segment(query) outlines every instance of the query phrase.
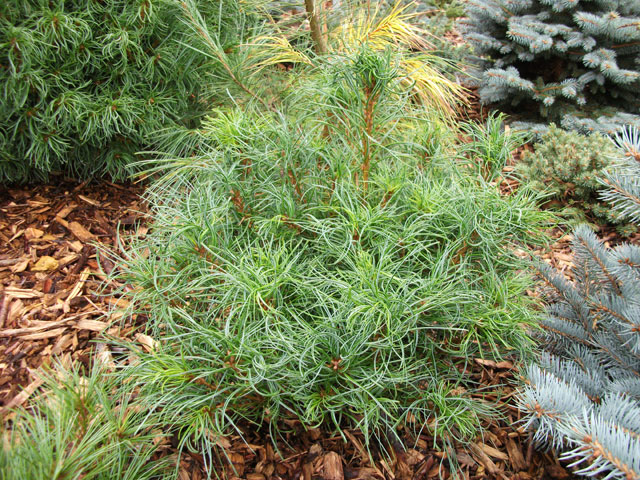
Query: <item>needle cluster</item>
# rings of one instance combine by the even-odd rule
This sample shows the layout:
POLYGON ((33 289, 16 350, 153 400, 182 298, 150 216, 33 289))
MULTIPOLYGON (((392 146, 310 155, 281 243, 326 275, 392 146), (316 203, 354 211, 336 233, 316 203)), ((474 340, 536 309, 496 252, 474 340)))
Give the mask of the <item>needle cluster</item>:
POLYGON ((156 455, 166 438, 157 427, 157 416, 140 403, 131 384, 123 383, 99 362, 85 377, 77 370, 59 366, 55 371, 39 372, 43 382, 41 394, 30 400, 28 409, 22 408, 12 412, 12 422, 7 422, 0 447, 0 478, 9 480, 30 479, 143 480, 166 478, 171 470, 169 457, 158 459, 156 455))

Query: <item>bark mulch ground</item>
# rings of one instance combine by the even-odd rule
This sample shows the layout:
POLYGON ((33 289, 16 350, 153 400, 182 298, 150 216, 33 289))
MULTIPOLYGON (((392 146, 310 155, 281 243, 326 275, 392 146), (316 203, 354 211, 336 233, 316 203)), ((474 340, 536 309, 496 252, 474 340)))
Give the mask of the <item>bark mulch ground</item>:
MULTIPOLYGON (((101 348, 101 344, 92 342, 102 331, 124 337, 133 332, 133 327, 109 326, 103 315, 119 300, 101 292, 105 274, 113 267, 106 258, 99 264, 95 245, 100 243, 108 247, 115 246, 118 233, 127 233, 142 217, 139 187, 110 184, 79 184, 62 181, 55 184, 5 190, 0 196, 0 405, 4 410, 23 403, 42 382, 34 371, 45 364, 50 364, 54 358, 88 364, 96 348, 101 348)), ((137 229, 136 234, 143 234, 144 230, 137 229)))
MULTIPOLYGON (((121 301, 113 293, 122 285, 104 285, 105 276, 114 266, 95 252, 97 243, 116 249, 118 235, 145 235, 144 206, 139 196, 143 188, 129 185, 102 184, 78 184, 62 181, 55 184, 10 189, 0 194, 0 413, 13 406, 24 404, 41 383, 36 370, 58 359, 88 366, 94 356, 109 352, 109 343, 100 339, 103 332, 130 341, 145 342, 141 327, 123 318, 109 323, 104 314, 121 301)), ((448 451, 434 446, 434 438, 426 432, 415 438, 409 430, 398 432, 405 445, 395 445, 393 459, 385 461, 380 453, 372 450, 373 462, 363 446, 365 442, 360 432, 346 430, 342 436, 319 430, 306 430, 298 421, 287 424, 290 432, 277 442, 279 449, 274 449, 268 428, 247 428, 243 441, 238 435, 220 439, 220 461, 215 470, 223 477, 253 480, 289 479, 365 480, 382 479, 414 480, 451 477, 454 472, 467 479, 500 479, 523 480, 550 478, 563 479, 571 476, 551 455, 534 452, 526 433, 516 426, 520 416, 512 401, 513 389, 508 385, 517 374, 517 368, 509 362, 498 363, 477 359, 466 373, 501 396, 504 420, 485 424, 480 438, 465 447, 457 446, 448 451), (458 470, 451 473, 447 456, 457 455, 458 470)), ((202 456, 194 452, 183 456, 180 467, 180 480, 206 479, 202 456)), ((562 237, 554 249, 563 256, 548 253, 550 261, 561 268, 570 266, 568 238, 560 231, 562 237)), ((169 441, 161 448, 166 455, 175 454, 175 443, 169 441)))

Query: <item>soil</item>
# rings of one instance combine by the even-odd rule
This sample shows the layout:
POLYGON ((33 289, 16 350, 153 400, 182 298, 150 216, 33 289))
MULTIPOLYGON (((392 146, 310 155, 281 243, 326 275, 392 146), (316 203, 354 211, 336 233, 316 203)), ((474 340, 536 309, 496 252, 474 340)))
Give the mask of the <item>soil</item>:
MULTIPOLYGON (((122 305, 118 292, 127 286, 105 281, 114 265, 102 251, 118 248, 118 240, 147 234, 141 186, 106 183, 75 183, 65 180, 46 185, 10 189, 0 193, 0 349, 0 412, 7 414, 9 408, 25 404, 41 384, 37 369, 58 361, 87 367, 96 355, 112 353, 113 344, 104 338, 145 343, 143 319, 107 318, 105 314, 122 305)), ((426 432, 416 437, 407 429, 397 431, 403 443, 391 443, 392 460, 385 460, 379 451, 365 452, 362 433, 351 430, 344 430, 342 435, 317 429, 306 429, 297 421, 287 423, 288 433, 274 443, 267 428, 245 428, 244 440, 237 436, 220 439, 220 458, 215 471, 224 478, 240 478, 250 480, 290 479, 412 479, 448 478, 457 474, 466 479, 501 479, 524 480, 549 478, 564 479, 572 476, 552 455, 536 452, 519 424, 519 413, 514 404, 512 382, 518 375, 517 366, 509 362, 496 362, 477 359, 467 373, 475 380, 500 395, 499 403, 504 416, 501 421, 486 423, 479 438, 467 445, 454 445, 448 449, 426 432), (449 460, 454 454, 458 463, 452 472, 449 460)), ((568 270, 571 265, 568 236, 558 230, 551 232, 558 240, 548 252, 538 252, 557 268, 568 270)), ((194 451, 182 456, 180 467, 180 480, 206 478, 203 457, 194 451)), ((175 454, 175 442, 167 442, 160 450, 167 455, 175 454)), ((516 188, 506 180, 500 185, 501 189, 516 188)))

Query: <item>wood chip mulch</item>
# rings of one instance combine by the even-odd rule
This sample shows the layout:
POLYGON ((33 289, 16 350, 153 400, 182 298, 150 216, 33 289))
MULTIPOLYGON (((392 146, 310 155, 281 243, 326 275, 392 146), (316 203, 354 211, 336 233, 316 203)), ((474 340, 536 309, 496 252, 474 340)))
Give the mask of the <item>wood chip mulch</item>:
MULTIPOLYGON (((451 450, 435 445, 433 436, 425 431, 416 437, 406 426, 397 431, 403 444, 387 445, 391 452, 391 460, 376 449, 376 441, 372 442, 371 458, 365 450, 363 433, 352 430, 343 430, 344 437, 317 429, 305 430, 298 421, 287 422, 286 426, 291 430, 282 441, 277 441, 278 448, 274 449, 268 430, 243 429, 243 438, 235 436, 220 439, 219 444, 224 453, 215 467, 216 473, 226 479, 267 480, 285 479, 300 480, 411 480, 461 478, 471 480, 487 479, 516 480, 567 479, 576 478, 550 454, 543 454, 534 450, 526 433, 518 426, 519 414, 512 401, 513 389, 508 385, 517 374, 516 367, 509 361, 498 362, 476 359, 474 365, 468 367, 468 375, 481 384, 493 388, 501 394, 500 405, 505 417, 500 421, 485 422, 481 435, 472 442, 464 445, 455 444, 451 450), (456 456, 456 470, 451 472, 448 455, 456 456)), ((206 479, 203 459, 198 453, 183 455, 180 467, 180 480, 206 479)))
MULTIPOLYGON (((103 315, 120 299, 104 294, 120 286, 111 284, 103 291, 105 275, 114 267, 109 261, 96 255, 96 243, 116 249, 118 235, 146 235, 141 187, 110 184, 77 184, 62 181, 52 185, 9 189, 0 193, 0 377, 0 411, 25 403, 41 383, 36 370, 58 357, 87 366, 106 344, 99 341, 101 332, 144 343, 135 325, 124 323, 109 324, 103 315)), ((385 461, 384 456, 374 450, 372 462, 364 446, 364 439, 359 431, 344 430, 344 437, 319 430, 306 430, 298 421, 287 425, 291 431, 277 442, 279 449, 274 449, 268 428, 247 428, 243 440, 238 435, 220 439, 220 458, 215 470, 222 478, 254 480, 289 479, 365 480, 384 479, 417 480, 458 476, 468 479, 528 480, 549 478, 560 479, 570 478, 570 473, 549 454, 534 452, 527 434, 518 427, 518 411, 513 405, 510 383, 517 374, 517 368, 509 362, 498 363, 477 359, 467 372, 474 380, 500 394, 504 419, 485 424, 480 437, 465 447, 458 445, 448 452, 434 444, 434 438, 425 431, 416 438, 409 430, 398 431, 404 445, 395 445, 393 459, 385 461), (447 456, 457 455, 458 470, 451 473, 447 456)), ((206 479, 203 458, 194 451, 181 457, 179 480, 206 479)), ((175 454, 175 442, 168 441, 161 449, 167 455, 175 454)))
MULTIPOLYGON (((118 299, 103 295, 101 288, 105 275, 113 266, 107 259, 97 259, 95 244, 100 243, 108 247, 115 246, 118 233, 126 235, 141 220, 143 207, 139 195, 143 191, 140 187, 109 184, 81 184, 62 181, 55 184, 21 188, 11 188, 0 192, 0 405, 0 412, 24 402, 42 382, 34 371, 44 364, 50 364, 54 357, 65 358, 87 365, 96 345, 92 340, 109 326, 103 316, 118 299)), ((114 326, 108 333, 118 336, 129 333, 114 326)), ((135 234, 145 234, 142 226, 135 234)))

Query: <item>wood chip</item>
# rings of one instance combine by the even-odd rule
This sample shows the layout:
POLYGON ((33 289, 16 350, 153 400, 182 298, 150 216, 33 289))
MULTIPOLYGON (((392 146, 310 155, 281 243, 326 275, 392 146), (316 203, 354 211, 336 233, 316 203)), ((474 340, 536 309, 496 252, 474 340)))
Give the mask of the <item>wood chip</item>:
POLYGON ((22 289, 15 287, 10 286, 5 288, 5 294, 10 296, 14 298, 27 299, 44 297, 44 293, 34 289, 22 289))
POLYGON ((467 452, 459 450, 460 451, 456 451, 456 458, 460 465, 464 466, 465 467, 474 467, 478 464, 475 461, 467 452))
POLYGON ((56 342, 51 351, 51 355, 58 355, 69 348, 73 342, 72 340, 75 335, 75 332, 70 332, 60 337, 56 342))
POLYGON ((0 337, 10 337, 26 335, 31 333, 38 332, 60 326, 67 322, 66 318, 61 320, 50 322, 42 322, 39 324, 34 326, 11 329, 5 329, 0 332, 0 337))
POLYGON ((143 348, 149 352, 150 352, 156 349, 157 343, 153 338, 145 334, 139 333, 135 335, 135 340, 142 344, 143 348))
POLYGON ((7 243, 10 243, 16 239, 23 235, 24 231, 24 229, 18 231, 14 234, 13 237, 11 237, 7 243))
MULTIPOLYGON (((114 248, 120 221, 145 208, 138 201, 143 188, 92 183, 79 184, 60 179, 53 184, 42 184, 5 189, 0 196, 0 320, 0 354, 0 363, 7 366, 0 371, 0 405, 5 405, 33 381, 29 373, 50 362, 53 356, 74 358, 83 362, 89 361, 96 348, 94 338, 109 325, 104 318, 97 318, 95 311, 108 311, 104 296, 93 296, 90 290, 97 285, 92 274, 99 274, 98 266, 92 257, 95 253, 95 246, 86 242, 102 242, 109 248, 114 248)), ((124 329, 116 330, 120 338, 130 341, 137 330, 136 316, 123 319, 124 329)), ((112 283, 106 286, 107 291, 121 287, 112 283)), ((122 234, 132 236, 136 233, 131 230, 122 234)), ((143 216, 137 215, 141 223, 146 220, 143 216)))
POLYGON ((19 263, 23 260, 20 258, 3 258, 1 259, 0 260, 0 268, 3 267, 11 266, 15 264, 19 263))
POLYGON ((21 392, 12 399, 0 410, 0 414, 4 414, 9 410, 15 407, 22 405, 33 393, 37 388, 41 386, 44 380, 40 378, 35 378, 37 379, 32 382, 21 392))
POLYGON ((92 331, 101 332, 109 327, 109 323, 104 322, 96 320, 84 319, 78 321, 73 327, 80 330, 88 330, 92 331))
MULTIPOLYGON (((553 464, 545 465, 545 470, 548 475, 553 479, 562 480, 570 478, 569 472, 560 465, 553 464)), ((627 478, 633 478, 632 476, 627 478)))
POLYGON ((243 477, 245 469, 244 461, 244 457, 242 454, 235 452, 230 452, 228 457, 232 464, 233 468, 233 473, 239 477, 243 477))
POLYGON ((523 454, 521 450, 515 441, 512 438, 508 437, 506 439, 506 445, 507 451, 509 455, 510 462, 514 471, 518 472, 526 469, 527 467, 523 454))
POLYGON ((130 303, 130 302, 123 298, 107 297, 104 302, 112 306, 122 309, 129 307, 130 303))
POLYGON ((30 227, 26 229, 25 230, 24 234, 28 241, 29 240, 38 239, 44 235, 44 231, 31 227, 30 227))
POLYGON ((471 451, 472 457, 485 468, 487 472, 494 475, 500 471, 496 465, 483 450, 480 446, 472 442, 469 446, 471 451))
POLYGON ((62 267, 77 260, 81 256, 76 253, 74 253, 65 256, 59 260, 59 266, 62 267))
POLYGON ((505 369, 513 369, 514 366, 512 362, 506 361, 502 361, 498 362, 491 360, 478 358, 474 358, 475 362, 479 364, 490 368, 505 369))
POLYGON ((59 264, 58 260, 50 256, 41 256, 38 261, 31 269, 32 271, 37 272, 44 272, 56 270, 58 268, 59 264))
POLYGON ((82 242, 86 243, 94 240, 97 238, 93 234, 79 223, 74 221, 68 223, 67 227, 76 238, 82 242))
POLYGON ((11 272, 15 274, 23 272, 26 270, 30 261, 29 258, 26 258, 22 259, 17 263, 11 267, 11 272))
POLYGON ((329 452, 324 455, 323 462, 323 478, 326 480, 344 480, 344 475, 342 463, 342 458, 335 452, 329 452))
POLYGON ((2 302, 0 302, 0 328, 4 327, 5 321, 8 315, 9 310, 10 300, 11 300, 9 296, 3 293, 2 298, 2 302))
POLYGON ((84 287, 85 283, 89 277, 91 271, 89 268, 85 268, 81 274, 79 279, 72 290, 69 295, 66 299, 64 303, 63 310, 67 314, 70 310, 70 304, 71 300, 78 296, 82 291, 84 287))
POLYGON ((381 459, 379 463, 387 474, 387 477, 391 479, 391 480, 395 480, 396 477, 393 471, 389 466, 386 461, 387 460, 381 459))
POLYGON ((79 241, 75 240, 77 241, 67 242, 69 246, 74 252, 79 253, 83 250, 83 244, 79 241))
POLYGON ((75 203, 70 203, 64 207, 58 212, 56 216, 61 219, 65 219, 69 214, 77 208, 77 204, 75 203))
POLYGON ((368 459, 369 456, 363 447, 362 443, 348 430, 344 430, 344 433, 356 449, 358 452, 362 460, 367 459, 368 459))
POLYGON ((481 449, 488 455, 491 457, 501 460, 505 461, 509 459, 508 455, 503 452, 483 443, 482 444, 478 444, 481 449))
POLYGON ((6 320, 6 324, 13 324, 14 320, 16 320, 22 313, 25 308, 24 304, 21 299, 16 299, 10 304, 6 320))
POLYGON ((59 336, 66 331, 66 327, 62 327, 57 329, 47 330, 42 332, 34 333, 22 336, 20 337, 24 340, 40 340, 59 336))
POLYGON ((79 193, 78 198, 79 198, 85 202, 93 206, 100 206, 100 202, 80 194, 79 193))

